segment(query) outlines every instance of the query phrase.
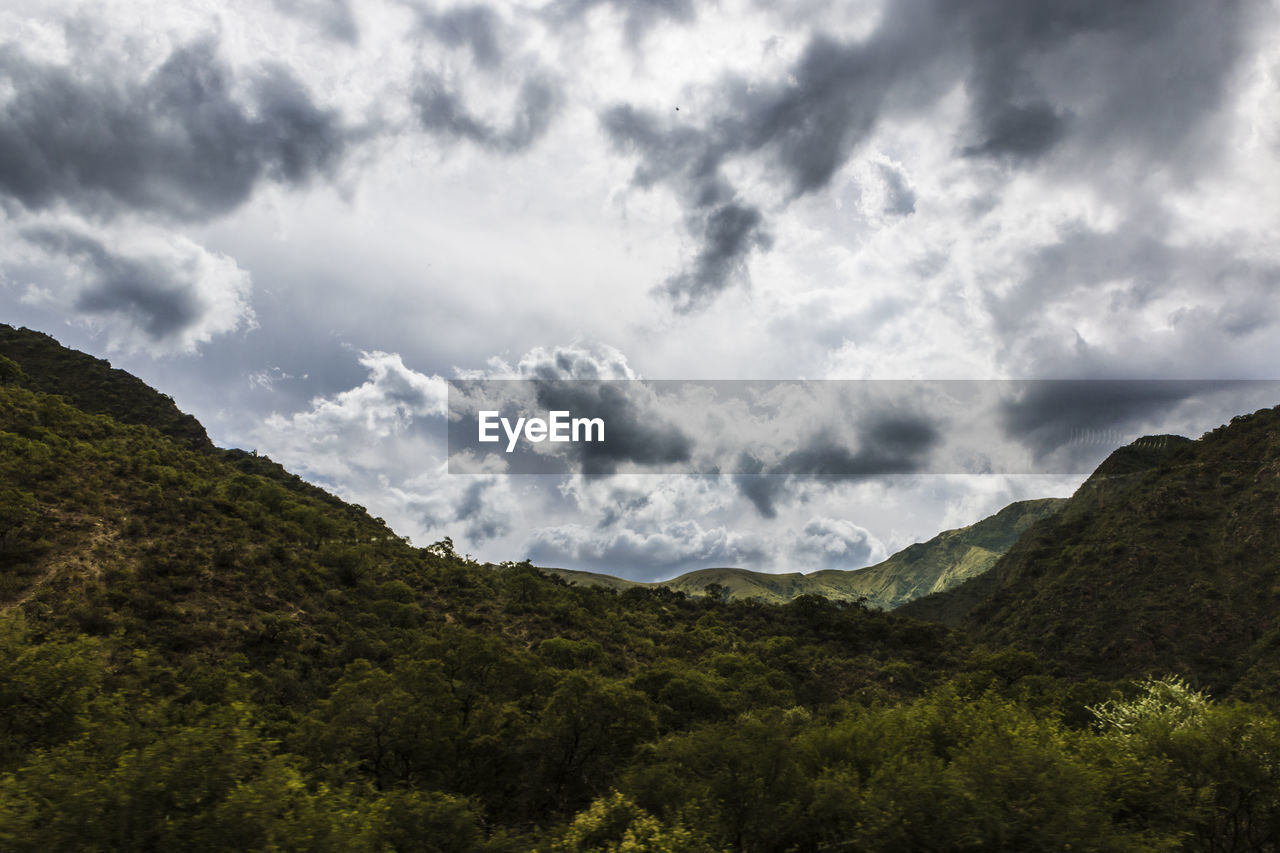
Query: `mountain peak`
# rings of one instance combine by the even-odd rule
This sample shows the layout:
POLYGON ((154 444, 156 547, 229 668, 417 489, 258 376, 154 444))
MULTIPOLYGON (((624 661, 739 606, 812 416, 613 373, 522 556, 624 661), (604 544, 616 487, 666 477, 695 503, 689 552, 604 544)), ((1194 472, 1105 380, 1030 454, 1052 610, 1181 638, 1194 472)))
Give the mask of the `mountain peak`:
POLYGON ((1280 629, 1280 466, 1280 410, 1280 406, 1240 417, 1194 441, 1173 436, 1147 437, 1115 451, 1076 492, 1062 511, 1021 538, 989 573, 950 592, 911 603, 905 613, 964 627, 984 642, 1016 646, 1051 656, 1077 672, 1106 678, 1133 677, 1161 671, 1185 672, 1216 691, 1249 690, 1249 685, 1275 682, 1266 672, 1277 668, 1263 639, 1280 629))
POLYGON ((153 389, 135 376, 112 366, 108 361, 62 346, 52 336, 33 330, 0 323, 0 358, 8 359, 21 372, 6 380, 4 363, 0 361, 0 382, 9 381, 39 392, 64 396, 79 409, 94 414, 105 414, 123 423, 150 426, 182 446, 200 450, 212 450, 213 446, 204 428, 196 418, 179 410, 171 397, 153 389))

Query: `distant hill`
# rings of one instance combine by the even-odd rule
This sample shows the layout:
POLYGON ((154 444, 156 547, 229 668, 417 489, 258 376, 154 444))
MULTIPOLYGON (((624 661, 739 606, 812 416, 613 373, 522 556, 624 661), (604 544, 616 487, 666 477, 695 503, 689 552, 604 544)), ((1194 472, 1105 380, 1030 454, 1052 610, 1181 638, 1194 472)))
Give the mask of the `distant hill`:
POLYGON ((542 569, 577 584, 622 589, 634 587, 665 587, 692 595, 703 595, 709 585, 717 584, 733 599, 753 598, 772 603, 788 602, 802 595, 819 595, 835 601, 864 601, 867 605, 888 610, 931 593, 947 590, 989 570, 1030 526, 1054 514, 1065 504, 1065 499, 1050 498, 1015 502, 994 515, 966 527, 945 531, 923 543, 916 543, 873 566, 857 570, 824 570, 806 574, 796 572, 775 574, 736 568, 707 568, 687 573, 665 582, 639 583, 603 574, 555 568, 542 569))
POLYGON ((955 587, 969 579, 987 572, 1018 540, 1020 536, 1034 524, 1057 513, 1065 503, 1065 499, 1046 498, 1013 503, 992 516, 965 527, 942 532, 926 542, 911 545, 879 564, 854 572, 822 571, 809 576, 826 585, 865 596, 870 604, 888 609, 898 607, 916 598, 955 587))
POLYGON ((1048 654, 1075 674, 1122 677, 1175 671, 1188 674, 1215 691, 1254 695, 1276 681, 1280 660, 1280 407, 1238 417, 1196 441, 1170 436, 1147 437, 1114 452, 1079 489, 1061 512, 1033 528, 986 574, 949 592, 912 602, 902 612, 963 627, 979 640, 1048 654))

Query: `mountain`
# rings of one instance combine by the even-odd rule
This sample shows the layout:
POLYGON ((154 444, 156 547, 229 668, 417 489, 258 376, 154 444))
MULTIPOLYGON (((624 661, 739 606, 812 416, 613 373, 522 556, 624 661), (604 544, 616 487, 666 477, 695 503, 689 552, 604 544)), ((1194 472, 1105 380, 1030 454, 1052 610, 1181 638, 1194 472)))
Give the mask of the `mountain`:
MULTIPOLYGON (((0 846, 8 850, 528 850, 619 784, 646 744, 705 725, 733 726, 739 715, 918 696, 968 652, 953 632, 849 605, 804 598, 785 607, 691 598, 668 590, 613 591, 572 587, 527 565, 483 566, 454 554, 450 541, 414 548, 365 511, 300 480, 263 456, 212 448, 199 425, 138 379, 35 333, 6 328, 0 367, 0 720, 0 846)), ((700 849, 671 816, 674 849, 700 849)))
POLYGON ((996 514, 968 526, 942 532, 926 542, 913 544, 878 564, 858 570, 823 570, 808 574, 758 572, 737 568, 711 568, 692 571, 667 581, 642 584, 603 574, 556 568, 543 569, 572 583, 618 589, 664 587, 691 595, 703 595, 710 584, 715 584, 731 599, 753 598, 777 604, 805 595, 819 595, 834 601, 865 601, 866 605, 888 610, 925 595, 949 589, 989 570, 1029 526, 1056 513, 1065 503, 1065 499, 1047 498, 1013 503, 996 514))
POLYGON ((19 370, 23 385, 35 391, 62 396, 82 411, 107 415, 122 423, 150 426, 171 439, 194 449, 212 450, 213 446, 201 424, 192 416, 181 412, 171 398, 152 389, 139 379, 120 369, 112 368, 109 362, 62 346, 49 335, 0 323, 0 359, 9 359, 19 370))
POLYGON ((1049 656, 1073 673, 1110 678, 1177 671, 1218 693, 1232 691, 1237 695, 1273 695, 1280 644, 1280 407, 1244 415, 1194 441, 1172 436, 1147 437, 1114 452, 1055 515, 1037 524, 1000 559, 992 571, 949 592, 916 601, 902 609, 905 614, 960 626, 982 642, 1023 648, 1049 656))
POLYGON ((952 588, 989 570, 1029 527, 1059 511, 1065 503, 1064 499, 1046 498, 1013 503, 993 515, 966 527, 944 531, 926 542, 913 544, 879 564, 855 572, 821 571, 808 576, 817 582, 848 595, 865 596, 870 604, 887 609, 898 607, 913 599, 952 588))
MULTIPOLYGON (((305 483, 264 457, 193 443, 160 396, 77 356, 49 351, 34 369, 0 356, 0 849, 21 853, 67 850, 566 853, 653 851, 776 853, 791 850, 1271 850, 1280 842, 1280 717, 1273 660, 1276 514, 1275 412, 1251 416, 1194 445, 1166 441, 1122 450, 1065 508, 1031 524, 990 573, 890 612, 805 593, 782 605, 656 588, 609 589, 574 585, 525 563, 484 566, 457 555, 448 539, 416 549, 366 512, 305 483), (1134 613, 1172 621, 1150 660, 1207 684, 1245 667, 1255 702, 1216 702, 1181 679, 1099 681, 1084 650, 1135 644, 1134 613), (956 630, 899 615, 919 603, 940 600, 996 574, 995 592, 955 619, 987 648, 956 630), (1147 554, 1184 560, 1145 584, 1126 560, 1147 554), (140 404, 136 412, 106 398, 104 380, 140 404), (1250 658, 1237 665, 1223 650, 1239 637, 1250 658)), ((904 571, 930 554, 992 550, 1025 523, 1013 512, 989 530, 918 545, 904 571)), ((738 575, 714 570, 700 580, 729 581, 738 575)))

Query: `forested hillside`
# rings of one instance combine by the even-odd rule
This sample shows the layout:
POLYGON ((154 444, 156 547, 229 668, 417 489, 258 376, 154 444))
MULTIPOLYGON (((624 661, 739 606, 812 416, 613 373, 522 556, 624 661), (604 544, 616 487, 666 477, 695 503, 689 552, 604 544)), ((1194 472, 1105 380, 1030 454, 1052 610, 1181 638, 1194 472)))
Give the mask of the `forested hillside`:
MULTIPOLYGON (((10 379, 40 392, 62 395, 83 411, 106 414, 123 423, 150 426, 173 440, 196 449, 214 449, 204 429, 195 418, 180 411, 172 400, 125 371, 112 368, 108 362, 61 346, 52 337, 36 331, 0 323, 0 359, 7 359, 17 373, 10 379)), ((0 362, 0 377, 5 376, 5 369, 0 362)))
MULTIPOLYGON (((1112 681, 1079 675, 1046 647, 1040 656, 998 645, 1007 623, 994 625, 985 647, 943 626, 809 595, 781 605, 644 589, 621 591, 568 585, 525 564, 484 567, 457 556, 448 540, 415 549, 378 521, 252 455, 211 450, 143 417, 128 420, 77 394, 50 395, 27 366, 13 357, 0 368, 0 848, 7 850, 655 851, 920 850, 1272 850, 1280 840, 1280 729, 1269 705, 1212 699, 1198 689, 1213 682, 1154 656, 1156 681, 1112 681)), ((1220 523, 1276 510, 1270 481, 1233 463, 1218 478, 1241 484, 1220 523)), ((1270 454, 1271 419, 1230 426, 1270 454)), ((1203 511, 1211 492, 1194 492, 1179 511, 1203 511)), ((1220 461, 1210 452, 1196 458, 1208 469, 1220 461)))
POLYGON ((1017 646, 1048 655, 1075 674, 1115 678, 1164 671, 1182 672, 1217 693, 1231 692, 1242 697, 1280 698, 1280 665, 1276 654, 1280 641, 1280 408, 1238 417, 1195 442, 1165 436, 1148 438, 1116 451, 1075 494, 1064 509, 1022 538, 987 576, 952 593, 907 606, 912 615, 940 617, 986 642, 1017 646))

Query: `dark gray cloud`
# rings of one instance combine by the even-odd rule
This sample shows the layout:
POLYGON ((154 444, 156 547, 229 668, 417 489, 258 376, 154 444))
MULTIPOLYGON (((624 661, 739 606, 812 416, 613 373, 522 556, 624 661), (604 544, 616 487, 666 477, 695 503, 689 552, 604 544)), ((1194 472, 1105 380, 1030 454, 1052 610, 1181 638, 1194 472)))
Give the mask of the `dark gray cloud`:
POLYGON ((873 126, 898 63, 909 59, 900 55, 888 62, 877 62, 881 50, 844 45, 822 36, 814 37, 784 83, 758 86, 739 79, 726 81, 715 95, 711 119, 695 126, 676 114, 667 118, 626 105, 614 106, 601 117, 604 130, 617 149, 640 156, 633 180, 637 186, 669 185, 682 199, 686 208, 685 227, 699 243, 692 266, 668 279, 661 289, 678 310, 685 311, 704 305, 733 283, 741 280, 751 252, 771 245, 760 209, 741 200, 723 173, 723 166, 734 156, 762 153, 788 186, 792 198, 822 188, 873 126))
POLYGON ((603 510, 600 518, 596 525, 598 529, 604 530, 635 516, 649 506, 652 500, 651 495, 644 493, 637 493, 624 489, 615 489, 610 492, 610 500, 603 510))
POLYGON ((535 382, 538 404, 548 410, 570 411, 577 417, 601 418, 607 426, 604 441, 571 443, 569 447, 583 474, 593 476, 614 474, 621 463, 632 462, 639 465, 654 466, 689 462, 694 441, 676 426, 657 418, 628 394, 640 384, 625 382, 557 381, 553 382, 535 382))
POLYGON ((509 524, 505 515, 494 511, 486 499, 486 495, 494 486, 494 480, 484 477, 468 483, 457 505, 453 521, 465 522, 464 532, 470 542, 480 544, 492 540, 509 532, 509 524))
POLYGON ((746 260, 755 249, 768 249, 773 240, 763 229, 763 216, 757 208, 732 202, 693 215, 690 229, 701 236, 701 244, 691 268, 667 279, 661 288, 678 312, 686 313, 699 306, 745 274, 746 260))
POLYGON ((787 182, 794 197, 824 188, 857 146, 873 130, 886 98, 905 64, 913 61, 917 48, 908 50, 897 31, 885 32, 867 43, 843 44, 820 34, 812 38, 783 83, 760 87, 738 80, 726 83, 723 94, 734 116, 716 129, 733 133, 742 141, 725 152, 762 151, 787 182))
POLYGON ((520 88, 512 114, 503 126, 491 123, 473 113, 457 92, 439 74, 423 73, 412 97, 420 124, 428 132, 452 141, 468 141, 496 153, 513 154, 525 150, 544 135, 562 105, 562 95, 558 84, 549 77, 535 76, 526 79, 520 88))
POLYGON ((74 309, 84 315, 120 315, 141 330, 153 343, 180 337, 202 322, 210 308, 200 292, 199 272, 189 257, 130 257, 113 252, 93 237, 66 228, 32 227, 21 230, 21 236, 26 242, 52 254, 68 258, 79 267, 86 284, 75 299, 74 309))
MULTIPOLYGON (((1280 266, 1242 256, 1235 246, 1221 242, 1172 244, 1164 235, 1160 219, 1124 219, 1105 232, 1077 224, 1060 230, 1055 241, 1029 252, 1015 286, 1003 294, 987 293, 984 303, 1005 346, 1005 359, 1020 363, 1016 373, 1047 378, 1079 375, 1106 377, 1116 372, 1102 363, 1108 358, 1082 337, 1067 346, 1059 333, 1052 343, 1042 338, 1053 325, 1055 304, 1093 298, 1092 319, 1101 326, 1133 329, 1133 318, 1160 300, 1179 305, 1163 318, 1174 329, 1185 322, 1218 343, 1240 341, 1262 332, 1277 316, 1275 294, 1280 284, 1280 266)), ((1139 364, 1139 374, 1171 377, 1204 375, 1203 368, 1217 361, 1191 349, 1163 354, 1138 352, 1119 354, 1139 364)), ((1121 374, 1134 372, 1132 363, 1121 374)))
POLYGON ((1000 421, 1006 438, 1019 442, 1032 449, 1037 459, 1064 449, 1079 448, 1081 453, 1097 453, 1097 445, 1105 445, 1107 450, 1127 443, 1141 436, 1145 423, 1166 414, 1184 401, 1222 391, 1240 383, 1187 380, 1045 380, 1026 383, 1024 391, 1000 406, 1000 421))
POLYGON ((746 497, 764 518, 776 518, 778 502, 792 492, 797 480, 816 480, 820 482, 837 483, 870 479, 889 475, 918 473, 928 466, 930 452, 941 440, 936 424, 924 417, 889 415, 868 417, 858 427, 856 450, 824 432, 816 433, 800 446, 769 465, 749 454, 741 455, 731 478, 739 493, 746 497))
POLYGON ((641 155, 633 180, 640 187, 667 183, 680 194, 686 206, 685 227, 700 242, 692 267, 670 277, 659 289, 668 297, 677 311, 686 312, 704 305, 744 275, 746 261, 752 251, 770 246, 771 238, 763 226, 763 216, 758 208, 741 203, 719 170, 723 152, 707 149, 713 140, 699 132, 659 118, 656 114, 618 105, 601 117, 607 134, 616 148, 641 155))
POLYGON ((635 48, 652 27, 665 22, 684 24, 693 22, 697 16, 693 0, 557 0, 546 7, 545 13, 549 19, 561 26, 578 21, 594 9, 610 7, 624 15, 624 34, 629 44, 635 48))
POLYGON ((359 40, 359 30, 349 0, 273 0, 277 9, 286 14, 312 24, 334 40, 355 46, 359 40))
POLYGON ((921 469, 927 461, 927 453, 940 439, 936 429, 929 421, 897 417, 876 421, 860 430, 858 450, 852 450, 825 434, 814 435, 808 443, 786 455, 771 471, 776 474, 842 480, 855 480, 891 474, 913 473, 921 469))
POLYGON ((490 89, 505 85, 506 72, 515 71, 522 81, 507 116, 497 120, 480 114, 463 93, 457 81, 467 76, 442 70, 422 70, 411 95, 419 125, 427 132, 447 141, 467 142, 498 154, 514 154, 524 151, 543 137, 563 106, 562 82, 539 62, 519 53, 518 44, 521 30, 488 5, 477 3, 440 10, 429 4, 415 5, 419 29, 447 49, 467 51, 490 89))
POLYGON ((964 148, 962 152, 968 156, 1020 159, 1033 159, 1048 152, 1063 135, 1065 119, 1046 103, 1039 102, 1026 105, 1004 104, 991 115, 982 117, 980 124, 984 138, 979 142, 964 148))
MULTIPOLYGON (((1074 137, 1082 146, 1078 156, 1095 160, 1123 151, 1137 152, 1138 160, 1169 160, 1189 150, 1203 154, 1193 140, 1205 138, 1235 67, 1247 19, 1240 1, 1209 7, 1193 0, 1110 2, 991 0, 964 4, 940 0, 906 0, 886 4, 884 19, 866 39, 847 43, 816 34, 779 82, 726 78, 700 100, 709 106, 694 120, 689 110, 665 116, 622 104, 602 113, 602 126, 616 148, 639 157, 633 183, 644 188, 662 184, 677 192, 685 207, 685 226, 699 244, 692 264, 660 288, 682 311, 705 303, 741 276, 751 251, 767 247, 767 227, 759 210, 737 193, 723 173, 732 158, 755 156, 776 172, 791 199, 825 188, 887 113, 915 113, 931 107, 961 79, 968 95, 970 138, 961 142, 960 153, 1024 168, 1039 162, 1074 137)), ((908 209, 907 196, 898 194, 902 210, 908 209)))
POLYGON ((418 12, 420 26, 442 43, 451 48, 465 47, 469 49, 476 64, 482 68, 491 69, 501 65, 504 57, 501 19, 492 8, 482 5, 471 5, 452 8, 442 12, 424 8, 418 12))
POLYGON ((901 169, 883 162, 879 167, 880 174, 885 183, 885 203, 884 212, 895 216, 907 216, 915 212, 916 194, 909 184, 906 176, 901 169))
POLYGON ((750 501, 762 518, 771 519, 777 517, 777 503, 787 493, 788 481, 785 474, 767 472, 763 462, 750 453, 742 453, 739 458, 731 480, 741 495, 750 501))
POLYGON ((1234 0, 1210 6, 1190 0, 1132 0, 1114 3, 1071 0, 1029 4, 1008 0, 985 0, 970 4, 937 3, 937 24, 956 27, 968 37, 970 66, 966 86, 972 100, 975 131, 969 153, 1032 159, 1047 152, 1071 133, 1104 156, 1121 148, 1136 148, 1139 154, 1169 160, 1191 137, 1209 130, 1240 56, 1249 23, 1248 3, 1234 0))
POLYGON ((202 220, 226 213, 245 202, 259 183, 268 179, 297 186, 330 172, 341 158, 350 138, 334 113, 318 107, 300 83, 286 70, 274 66, 240 82, 218 57, 216 41, 209 39, 181 47, 143 81, 122 83, 115 69, 97 68, 88 73, 29 60, 11 48, 0 48, 0 85, 11 85, 15 93, 0 106, 0 193, 32 210, 63 202, 82 212, 108 213, 123 209, 156 213, 182 220, 202 220), (232 93, 243 84, 250 98, 245 104, 232 93))

